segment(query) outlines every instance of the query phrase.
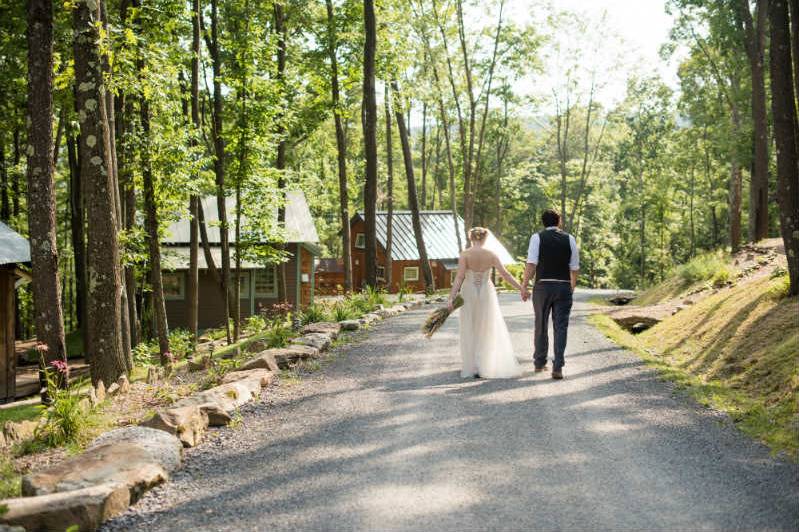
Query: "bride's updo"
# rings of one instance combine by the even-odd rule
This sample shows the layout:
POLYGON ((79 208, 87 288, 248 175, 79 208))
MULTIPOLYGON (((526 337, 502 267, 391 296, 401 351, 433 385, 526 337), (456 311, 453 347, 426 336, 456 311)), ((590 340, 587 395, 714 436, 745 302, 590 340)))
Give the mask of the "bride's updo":
POLYGON ((483 227, 474 227, 470 229, 468 234, 470 241, 475 242, 480 242, 484 241, 487 236, 488 236, 489 230, 483 227))

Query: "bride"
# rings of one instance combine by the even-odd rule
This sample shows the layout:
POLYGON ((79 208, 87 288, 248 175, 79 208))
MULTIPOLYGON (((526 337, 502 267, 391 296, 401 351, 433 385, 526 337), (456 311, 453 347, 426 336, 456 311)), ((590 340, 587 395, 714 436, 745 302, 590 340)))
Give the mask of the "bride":
POLYGON ((464 301, 460 316, 460 348, 462 359, 461 377, 494 378, 506 378, 519 376, 522 371, 515 357, 509 333, 501 312, 496 292, 490 277, 491 268, 496 268, 502 277, 517 290, 521 289, 519 282, 507 271, 496 254, 485 245, 490 233, 486 228, 476 227, 469 230, 470 247, 460 254, 456 279, 453 284, 448 303, 451 312, 454 300, 460 290, 464 301))

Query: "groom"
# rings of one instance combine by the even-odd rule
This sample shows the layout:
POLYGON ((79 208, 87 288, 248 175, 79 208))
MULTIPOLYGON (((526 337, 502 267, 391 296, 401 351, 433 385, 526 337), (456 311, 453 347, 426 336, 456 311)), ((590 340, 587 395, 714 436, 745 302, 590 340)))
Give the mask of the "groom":
POLYGON ((564 355, 566 345, 568 324, 572 303, 572 295, 575 288, 579 270, 579 252, 573 236, 561 230, 561 218, 558 212, 549 208, 542 215, 541 220, 545 229, 532 235, 529 244, 527 262, 523 277, 521 295, 523 302, 529 298, 528 283, 531 278, 535 279, 532 296, 535 316, 534 351, 535 372, 543 372, 546 368, 549 341, 548 336, 548 325, 550 313, 552 314, 554 334, 554 359, 551 376, 555 379, 563 379, 562 368, 565 364, 564 355))

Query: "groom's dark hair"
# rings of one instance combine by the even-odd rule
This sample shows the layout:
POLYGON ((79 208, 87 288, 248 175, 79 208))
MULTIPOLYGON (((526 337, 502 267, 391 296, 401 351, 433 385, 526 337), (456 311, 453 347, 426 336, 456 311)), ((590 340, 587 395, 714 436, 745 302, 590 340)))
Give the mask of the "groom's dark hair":
POLYGON ((547 209, 542 213, 541 220, 544 226, 545 227, 549 227, 558 226, 560 221, 560 214, 556 210, 552 209, 547 209))

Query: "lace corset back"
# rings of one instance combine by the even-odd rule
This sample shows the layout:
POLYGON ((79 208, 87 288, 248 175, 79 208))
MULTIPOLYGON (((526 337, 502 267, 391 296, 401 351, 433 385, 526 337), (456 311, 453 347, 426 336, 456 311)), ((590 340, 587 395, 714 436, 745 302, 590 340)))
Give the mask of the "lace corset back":
POLYGON ((480 290, 489 278, 488 275, 490 269, 483 271, 477 271, 469 269, 466 274, 466 281, 470 283, 474 286, 476 290, 480 290))

